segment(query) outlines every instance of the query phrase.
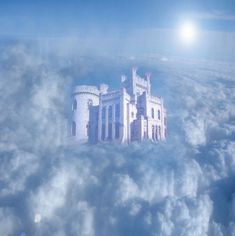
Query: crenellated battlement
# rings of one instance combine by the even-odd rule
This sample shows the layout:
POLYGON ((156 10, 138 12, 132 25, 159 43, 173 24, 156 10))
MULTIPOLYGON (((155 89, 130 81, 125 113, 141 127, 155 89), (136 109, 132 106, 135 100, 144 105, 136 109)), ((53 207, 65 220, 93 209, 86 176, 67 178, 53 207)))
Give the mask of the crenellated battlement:
POLYGON ((136 82, 141 84, 146 85, 148 84, 148 82, 146 78, 143 78, 138 75, 135 77, 136 82))
POLYGON ((161 104, 162 102, 162 101, 161 97, 152 96, 150 95, 149 97, 151 102, 153 102, 157 104, 161 104))
POLYGON ((74 90, 74 94, 87 93, 89 93, 94 95, 99 96, 100 92, 100 91, 96 86, 80 85, 81 86, 76 86, 74 90))

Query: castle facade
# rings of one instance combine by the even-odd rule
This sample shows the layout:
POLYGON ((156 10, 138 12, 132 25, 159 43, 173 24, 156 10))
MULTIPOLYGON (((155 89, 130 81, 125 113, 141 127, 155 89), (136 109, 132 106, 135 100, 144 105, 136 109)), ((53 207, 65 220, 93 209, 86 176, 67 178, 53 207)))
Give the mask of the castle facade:
POLYGON ((87 85, 76 86, 73 95, 73 103, 72 108, 73 112, 72 121, 71 134, 77 141, 82 142, 94 143, 101 142, 128 143, 135 141, 142 141, 146 139, 149 139, 155 142, 166 139, 167 126, 166 117, 166 110, 163 104, 163 98, 152 96, 151 91, 150 74, 148 74, 143 78, 138 75, 136 68, 132 68, 132 75, 129 79, 125 76, 121 76, 121 89, 109 92, 107 84, 102 84, 98 87, 94 86, 85 86, 87 85))

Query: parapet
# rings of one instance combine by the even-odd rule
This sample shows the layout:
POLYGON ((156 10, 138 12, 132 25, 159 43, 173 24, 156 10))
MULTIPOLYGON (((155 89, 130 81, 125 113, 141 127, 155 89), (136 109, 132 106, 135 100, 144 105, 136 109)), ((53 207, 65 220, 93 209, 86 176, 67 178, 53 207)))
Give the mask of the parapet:
POLYGON ((107 84, 100 84, 99 89, 100 89, 100 93, 104 94, 107 93, 108 89, 109 88, 107 84))
POLYGON ((79 85, 81 86, 76 86, 74 90, 74 94, 87 93, 92 94, 98 96, 99 96, 100 92, 100 90, 95 86, 79 85))

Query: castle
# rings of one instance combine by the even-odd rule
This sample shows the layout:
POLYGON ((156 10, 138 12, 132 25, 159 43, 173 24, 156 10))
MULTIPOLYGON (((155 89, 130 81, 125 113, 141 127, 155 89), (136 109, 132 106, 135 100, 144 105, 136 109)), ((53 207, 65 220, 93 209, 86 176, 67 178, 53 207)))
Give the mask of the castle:
POLYGON ((147 139, 149 139, 155 142, 166 139, 167 124, 166 123, 166 110, 163 104, 163 98, 152 96, 151 91, 150 74, 146 74, 145 78, 140 77, 137 73, 137 68, 132 68, 132 75, 129 79, 125 76, 121 76, 121 89, 109 92, 107 84, 102 84, 98 87, 94 86, 85 86, 87 85, 76 86, 73 95, 73 100, 72 111, 73 111, 71 132, 73 137, 80 142, 87 142, 92 143, 103 142, 126 143, 134 141, 141 141, 147 139))

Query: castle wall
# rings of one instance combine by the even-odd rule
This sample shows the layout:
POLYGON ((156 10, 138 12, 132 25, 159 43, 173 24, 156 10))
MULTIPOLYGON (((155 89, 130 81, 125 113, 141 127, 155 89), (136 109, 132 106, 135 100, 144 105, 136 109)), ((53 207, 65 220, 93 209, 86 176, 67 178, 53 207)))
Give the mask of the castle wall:
POLYGON ((121 130, 122 110, 122 106, 121 99, 122 95, 121 91, 113 91, 111 92, 107 92, 107 93, 100 96, 99 117, 98 137, 99 141, 106 142, 104 141, 109 141, 120 142, 121 138, 121 130), (119 114, 117 117, 117 113, 119 114))
MULTIPOLYGON (((74 133, 72 129, 72 132, 72 133, 76 140, 82 142, 88 142, 89 140, 89 133, 93 134, 94 135, 98 135, 93 131, 90 130, 95 127, 93 122, 91 126, 89 121, 91 120, 95 121, 96 120, 91 118, 92 114, 94 115, 94 110, 92 110, 92 106, 98 106, 99 104, 99 93, 100 93, 97 87, 93 86, 77 86, 74 91, 73 98, 77 105, 73 109, 73 117, 72 124, 75 124, 76 128, 74 133)), ((73 129, 74 127, 71 128, 73 129)))

